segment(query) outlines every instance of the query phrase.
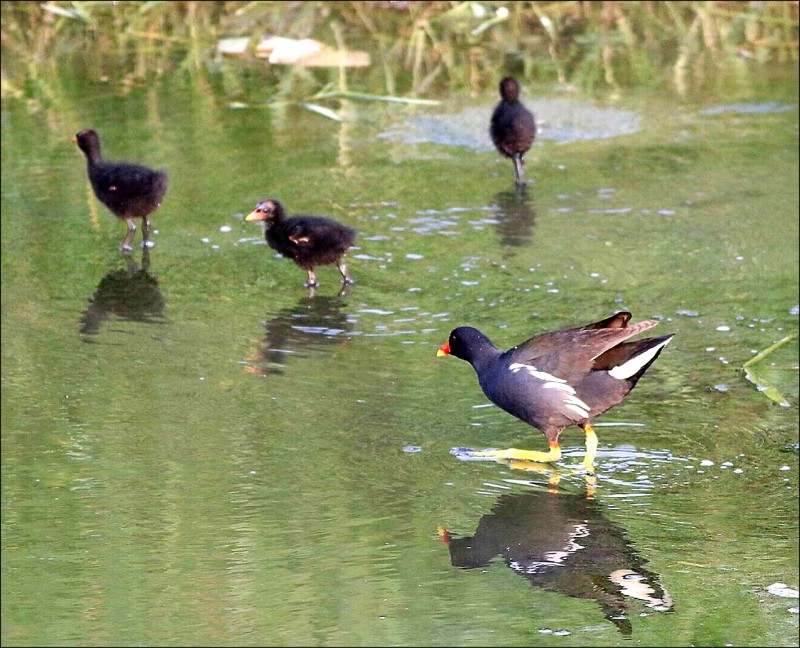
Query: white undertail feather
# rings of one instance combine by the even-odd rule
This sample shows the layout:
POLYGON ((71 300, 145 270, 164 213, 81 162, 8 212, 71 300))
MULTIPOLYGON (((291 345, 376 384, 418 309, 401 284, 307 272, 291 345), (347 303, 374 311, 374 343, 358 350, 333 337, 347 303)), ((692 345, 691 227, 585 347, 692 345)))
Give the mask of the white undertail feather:
POLYGON ((625 380, 637 374, 647 363, 651 361, 660 350, 669 343, 672 338, 668 338, 661 343, 633 357, 624 363, 613 368, 608 373, 613 377, 620 380, 625 380))

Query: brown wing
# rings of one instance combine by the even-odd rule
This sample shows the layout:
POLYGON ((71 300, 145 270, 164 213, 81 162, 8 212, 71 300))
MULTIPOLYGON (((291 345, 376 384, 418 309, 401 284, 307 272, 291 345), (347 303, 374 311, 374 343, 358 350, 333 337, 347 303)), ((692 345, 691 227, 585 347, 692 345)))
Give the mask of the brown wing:
POLYGON ((623 311, 596 322, 573 328, 560 331, 548 332, 532 337, 509 350, 515 361, 524 361, 524 357, 537 357, 563 348, 568 345, 576 332, 589 330, 606 329, 616 329, 625 328, 632 316, 630 312, 623 311))
POLYGON ((542 334, 534 337, 508 351, 510 361, 534 365, 538 370, 546 372, 565 380, 571 385, 575 385, 593 369, 595 358, 605 353, 627 339, 656 326, 658 322, 654 320, 647 320, 628 327, 627 323, 631 317, 630 313, 622 312, 604 320, 572 329, 542 334))

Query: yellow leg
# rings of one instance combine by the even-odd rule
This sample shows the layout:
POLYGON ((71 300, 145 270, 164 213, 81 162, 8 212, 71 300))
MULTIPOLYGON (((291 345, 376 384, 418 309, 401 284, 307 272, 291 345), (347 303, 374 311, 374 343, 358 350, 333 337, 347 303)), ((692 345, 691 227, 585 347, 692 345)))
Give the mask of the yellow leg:
POLYGON ((590 474, 594 474, 594 461, 596 456, 596 452, 598 444, 598 439, 592 427, 588 422, 584 425, 586 453, 583 462, 583 466, 590 474))
POLYGON ((469 457, 482 457, 505 460, 515 460, 533 462, 554 462, 560 460, 561 456, 561 450, 557 441, 552 441, 548 452, 523 450, 513 448, 502 450, 468 451, 469 457))

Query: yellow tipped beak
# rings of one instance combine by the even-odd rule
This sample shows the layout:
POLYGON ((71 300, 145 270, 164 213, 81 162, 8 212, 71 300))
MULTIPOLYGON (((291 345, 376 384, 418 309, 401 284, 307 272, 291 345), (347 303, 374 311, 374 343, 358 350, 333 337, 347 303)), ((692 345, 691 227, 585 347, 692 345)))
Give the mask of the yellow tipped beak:
POLYGON ((442 357, 447 355, 447 353, 440 348, 440 349, 437 350, 437 357, 442 357))
POLYGON ((440 357, 445 356, 450 354, 450 350, 449 341, 448 341, 440 347, 439 348, 437 352, 437 357, 440 357))
POLYGON ((244 221, 250 222, 264 220, 264 214, 258 210, 253 210, 245 217, 244 221))

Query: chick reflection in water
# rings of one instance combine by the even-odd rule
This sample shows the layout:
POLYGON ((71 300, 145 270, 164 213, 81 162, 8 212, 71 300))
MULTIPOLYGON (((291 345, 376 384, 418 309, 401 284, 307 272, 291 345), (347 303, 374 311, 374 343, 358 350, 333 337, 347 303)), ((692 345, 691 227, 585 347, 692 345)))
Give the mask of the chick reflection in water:
POLYGON ((295 306, 284 310, 264 323, 265 334, 262 342, 256 342, 246 357, 246 370, 257 375, 282 375, 284 365, 288 356, 307 357, 307 352, 346 342, 353 325, 348 316, 343 310, 342 292, 337 297, 323 296, 314 296, 313 289, 308 296, 299 300, 295 306))
POLYGON ((536 216, 532 200, 528 193, 528 187, 515 187, 514 189, 500 192, 494 196, 494 216, 497 221, 497 229, 500 234, 502 245, 510 247, 524 247, 532 244, 533 232, 536 216))
POLYGON ((610 620, 623 635, 632 635, 632 625, 626 615, 640 606, 663 612, 672 610, 671 598, 658 582, 658 576, 642 566, 647 562, 633 550, 623 529, 604 517, 601 504, 584 496, 551 491, 547 492, 532 492, 501 495, 490 512, 482 517, 473 537, 454 537, 442 527, 438 532, 449 548, 452 565, 468 569, 482 567, 499 554, 507 566, 530 581, 533 586, 572 597, 595 600, 600 606, 606 619, 610 620))
MULTIPOLYGON (((129 321, 147 323, 163 323, 167 321, 164 315, 165 303, 160 290, 158 279, 149 273, 150 263, 149 248, 143 248, 141 267, 137 266, 131 253, 124 254, 125 269, 112 269, 102 278, 93 294, 89 299, 89 306, 80 319, 80 333, 87 335, 97 335, 103 324, 112 314, 123 321, 129 321)), ((91 338, 83 337, 84 341, 91 341, 91 338)))

